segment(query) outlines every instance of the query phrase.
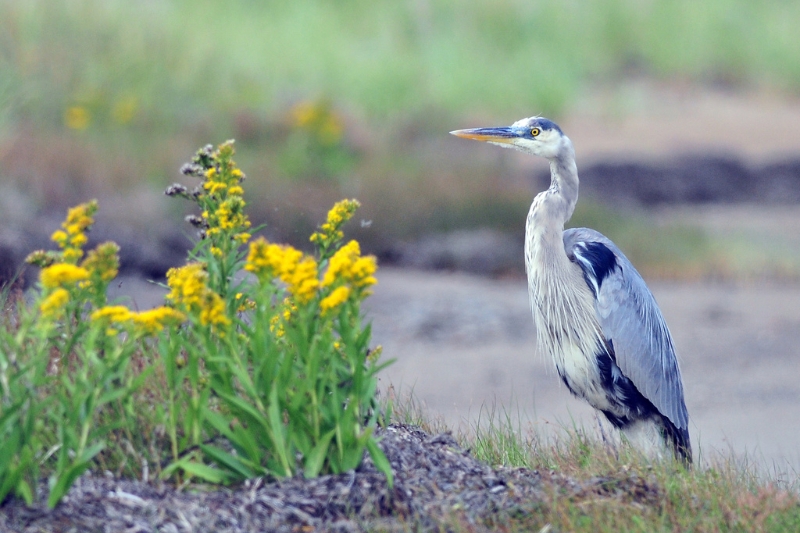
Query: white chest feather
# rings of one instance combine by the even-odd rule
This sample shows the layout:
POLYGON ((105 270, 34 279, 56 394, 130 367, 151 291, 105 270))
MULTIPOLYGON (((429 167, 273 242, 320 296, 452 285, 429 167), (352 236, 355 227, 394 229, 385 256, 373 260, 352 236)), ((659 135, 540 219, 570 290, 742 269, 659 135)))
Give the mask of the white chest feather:
POLYGON ((593 406, 603 409, 607 401, 602 386, 596 357, 604 348, 604 341, 596 315, 594 297, 584 279, 580 267, 570 261, 563 247, 562 228, 539 224, 530 217, 543 216, 542 210, 536 210, 538 202, 534 202, 529 217, 525 251, 531 308, 537 332, 539 351, 552 357, 558 372, 573 392, 589 401, 593 406))

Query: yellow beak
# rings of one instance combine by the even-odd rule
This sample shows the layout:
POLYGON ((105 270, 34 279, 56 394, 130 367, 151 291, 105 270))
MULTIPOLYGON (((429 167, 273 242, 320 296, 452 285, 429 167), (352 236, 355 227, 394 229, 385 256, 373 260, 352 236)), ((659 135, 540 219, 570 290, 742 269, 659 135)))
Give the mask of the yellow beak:
POLYGON ((495 127, 493 128, 483 128, 467 129, 451 131, 451 134, 462 138, 486 142, 511 144, 515 138, 519 137, 519 134, 511 128, 507 127, 495 127))

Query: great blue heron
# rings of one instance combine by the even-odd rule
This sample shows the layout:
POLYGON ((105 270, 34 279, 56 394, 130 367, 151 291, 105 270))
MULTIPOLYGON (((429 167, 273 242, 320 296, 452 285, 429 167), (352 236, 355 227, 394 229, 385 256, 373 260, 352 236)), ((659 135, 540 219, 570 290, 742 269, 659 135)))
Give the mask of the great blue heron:
POLYGON ((536 196, 526 219, 525 257, 530 299, 540 351, 552 356, 559 375, 570 391, 597 409, 635 445, 649 455, 659 456, 669 450, 679 459, 691 464, 691 449, 681 376, 670 332, 654 298, 639 273, 614 243, 597 231, 585 228, 563 229, 572 215, 578 198, 579 181, 573 144, 556 123, 541 117, 530 117, 518 121, 509 127, 467 129, 450 132, 456 136, 481 141, 543 157, 550 161, 551 187, 536 196))

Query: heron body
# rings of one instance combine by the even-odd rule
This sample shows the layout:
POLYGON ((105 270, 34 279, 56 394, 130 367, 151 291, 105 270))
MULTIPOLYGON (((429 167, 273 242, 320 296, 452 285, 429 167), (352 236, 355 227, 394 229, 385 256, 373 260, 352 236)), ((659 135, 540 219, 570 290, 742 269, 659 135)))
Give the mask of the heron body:
POLYGON ((539 116, 516 121, 511 127, 459 130, 451 133, 460 137, 482 141, 548 158, 551 171, 551 187, 535 196, 527 217, 525 245, 525 257, 530 300, 540 351, 551 356, 560 377, 570 391, 597 409, 635 445, 651 455, 660 455, 667 450, 686 463, 691 463, 691 448, 688 430, 688 417, 679 367, 669 330, 654 298, 636 269, 613 242, 598 232, 584 228, 564 230, 564 225, 572 215, 578 198, 579 180, 572 143, 555 123, 539 116))

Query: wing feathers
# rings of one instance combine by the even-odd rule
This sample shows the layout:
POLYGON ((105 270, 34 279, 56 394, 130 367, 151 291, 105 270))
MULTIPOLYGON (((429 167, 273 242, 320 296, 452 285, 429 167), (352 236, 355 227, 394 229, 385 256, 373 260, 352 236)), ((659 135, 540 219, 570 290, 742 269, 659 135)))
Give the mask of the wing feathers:
POLYGON ((596 297, 596 311, 604 336, 613 343, 617 365, 643 395, 665 416, 680 429, 688 429, 688 415, 685 405, 680 372, 671 336, 655 300, 638 272, 617 247, 608 239, 594 230, 581 228, 564 231, 564 243, 567 254, 582 270, 586 281, 596 297))

